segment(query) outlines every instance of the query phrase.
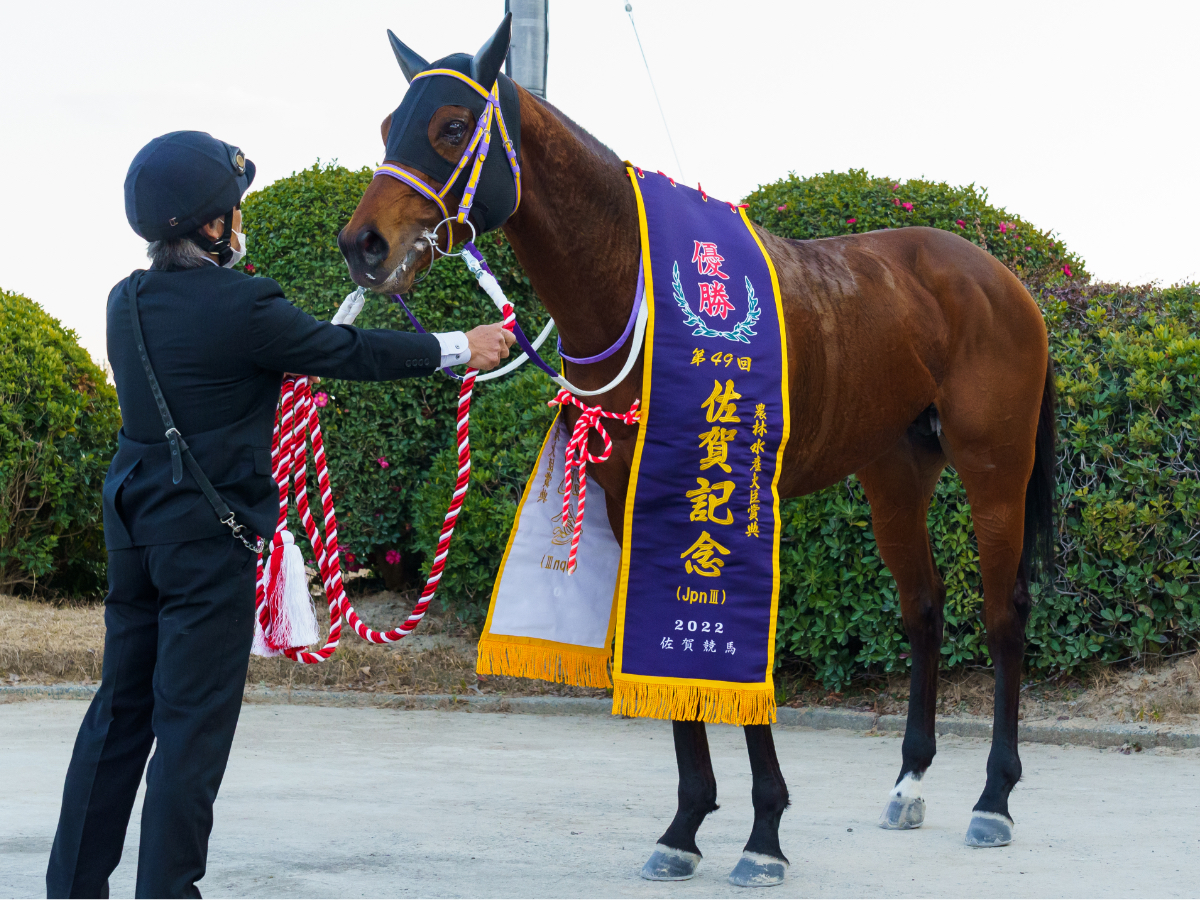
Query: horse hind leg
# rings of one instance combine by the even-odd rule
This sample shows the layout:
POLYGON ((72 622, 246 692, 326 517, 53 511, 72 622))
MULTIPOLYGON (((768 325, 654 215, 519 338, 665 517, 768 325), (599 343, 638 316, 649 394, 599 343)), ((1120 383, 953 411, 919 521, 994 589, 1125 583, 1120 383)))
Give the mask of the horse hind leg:
POLYGON ((954 464, 966 489, 978 548, 984 595, 983 617, 995 673, 994 725, 985 786, 967 831, 966 844, 976 847, 1001 847, 1012 841, 1013 823, 1008 804, 1009 795, 1021 777, 1022 767, 1018 752, 1019 697, 1026 624, 1030 609, 1029 566, 1040 536, 1050 534, 1053 493, 1053 372, 1047 363, 1044 376, 1029 367, 1012 373, 1001 391, 977 378, 947 385, 947 406, 943 407, 944 435, 954 464))
POLYGON ((779 840, 779 827, 782 815, 789 805, 789 795, 777 758, 770 725, 748 725, 744 728, 753 777, 752 796, 755 818, 751 834, 741 857, 728 878, 735 886, 758 887, 775 885, 783 882, 789 862, 781 850, 779 840))
POLYGON ((894 449, 858 473, 871 506, 873 530, 881 556, 898 585, 902 618, 911 646, 911 667, 908 717, 902 747, 902 767, 878 824, 885 829, 913 829, 923 824, 926 807, 920 783, 936 752, 935 720, 945 589, 934 563, 926 523, 929 502, 946 461, 937 438, 936 412, 926 411, 894 449))
POLYGON ((695 839, 700 826, 707 814, 719 808, 716 802, 717 786, 712 766, 705 725, 699 721, 672 721, 673 733, 679 776, 677 813, 640 873, 644 879, 658 881, 679 881, 695 877, 702 856, 695 839))

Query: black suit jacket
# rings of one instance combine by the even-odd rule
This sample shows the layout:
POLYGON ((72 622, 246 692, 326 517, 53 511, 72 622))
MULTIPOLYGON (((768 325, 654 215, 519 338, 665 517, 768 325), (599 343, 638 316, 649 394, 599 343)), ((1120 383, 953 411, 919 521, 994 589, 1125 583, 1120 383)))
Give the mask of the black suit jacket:
MULTIPOLYGON (((274 532, 278 516, 278 489, 271 477, 270 451, 275 411, 284 372, 368 381, 381 381, 432 374, 440 361, 440 344, 433 335, 337 326, 312 318, 286 301, 277 282, 208 264, 195 270, 146 272, 137 295, 145 344, 171 414, 203 471, 246 528, 266 537, 274 532)), ((107 347, 123 418, 118 450, 107 474, 103 492, 105 534, 108 550, 186 541, 228 534, 185 466, 181 484, 172 484, 170 456, 161 418, 136 348, 129 312, 127 278, 112 288, 107 306, 107 347)))

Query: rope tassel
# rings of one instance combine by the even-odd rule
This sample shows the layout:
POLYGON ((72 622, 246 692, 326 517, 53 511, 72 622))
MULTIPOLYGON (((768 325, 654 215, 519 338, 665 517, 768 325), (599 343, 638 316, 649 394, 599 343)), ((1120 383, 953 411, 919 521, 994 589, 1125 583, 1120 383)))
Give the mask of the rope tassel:
MULTIPOLYGON (((469 438, 469 410, 478 369, 468 368, 460 390, 457 417, 458 476, 436 549, 433 564, 421 597, 408 618, 397 628, 382 632, 374 631, 360 620, 345 593, 338 550, 336 518, 318 414, 307 377, 284 380, 272 448, 273 476, 280 489, 280 516, 266 565, 259 555, 256 600, 257 620, 254 653, 265 656, 281 654, 301 663, 314 664, 329 658, 338 648, 343 618, 359 637, 371 643, 392 643, 410 634, 423 618, 437 590, 446 562, 454 529, 469 486, 471 466, 469 438), (293 485, 297 512, 312 547, 328 600, 330 628, 326 644, 314 652, 305 648, 318 639, 314 620, 312 630, 299 630, 298 594, 289 594, 292 575, 286 572, 289 535, 286 529, 290 481, 293 485), (326 535, 323 539, 311 512, 307 487, 307 441, 311 442, 326 535)), ((515 327, 515 314, 511 304, 504 303, 503 326, 510 331, 515 327)), ((299 577, 294 580, 306 594, 302 556, 299 577)), ((297 558, 301 555, 293 540, 291 546, 297 558)))
POLYGON ((256 628, 255 647, 263 655, 276 656, 289 649, 307 646, 317 641, 319 635, 315 612, 309 592, 303 556, 291 533, 285 530, 279 533, 280 539, 273 547, 270 558, 266 591, 270 617, 270 629, 264 632, 261 625, 256 628))
POLYGON ((576 568, 578 547, 580 541, 586 504, 587 481, 586 468, 589 463, 602 463, 611 456, 612 441, 603 424, 604 419, 618 420, 630 425, 638 425, 640 414, 640 400, 635 400, 627 413, 614 413, 597 406, 589 406, 565 389, 560 391, 547 405, 572 405, 579 409, 580 413, 565 449, 564 473, 567 481, 567 490, 564 495, 561 521, 564 528, 571 526, 571 496, 577 492, 578 499, 567 563, 567 575, 573 574, 576 568), (599 455, 591 453, 587 447, 589 435, 594 429, 603 440, 604 448, 599 455))

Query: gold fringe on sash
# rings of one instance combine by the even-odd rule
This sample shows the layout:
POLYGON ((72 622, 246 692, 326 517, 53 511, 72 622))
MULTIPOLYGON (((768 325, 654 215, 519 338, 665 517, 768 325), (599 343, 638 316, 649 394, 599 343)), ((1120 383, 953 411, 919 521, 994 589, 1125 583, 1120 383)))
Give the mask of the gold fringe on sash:
POLYGON ((713 724, 754 725, 773 724, 776 719, 776 705, 773 687, 770 683, 739 688, 714 687, 702 685, 680 685, 638 682, 619 677, 615 682, 613 714, 685 721, 701 721, 713 724))
POLYGON ((609 651, 562 644, 541 643, 530 644, 491 639, 485 636, 478 644, 477 673, 541 679, 581 687, 604 688, 612 687, 609 671, 609 651))

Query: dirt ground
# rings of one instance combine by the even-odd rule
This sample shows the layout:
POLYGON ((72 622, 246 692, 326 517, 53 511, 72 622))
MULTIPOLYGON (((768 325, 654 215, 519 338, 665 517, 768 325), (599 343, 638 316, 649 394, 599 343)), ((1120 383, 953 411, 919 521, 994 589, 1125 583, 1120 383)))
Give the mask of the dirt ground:
MULTIPOLYGON (((1020 718, 1039 721, 1085 718, 1106 724, 1139 722, 1200 728, 1200 651, 1172 658, 1150 656, 1135 664, 1123 666, 1097 665, 1073 676, 1023 685, 1020 718)), ((905 716, 908 710, 909 679, 906 674, 859 679, 844 692, 830 692, 802 674, 785 670, 777 674, 777 682, 788 706, 846 708, 905 716)), ((938 696, 938 714, 991 716, 995 682, 990 670, 964 668, 941 675, 938 696)))
MULTIPOLYGON (((413 635, 391 646, 369 645, 347 632, 336 655, 321 665, 303 666, 286 659, 251 658, 248 684, 409 694, 479 694, 583 696, 605 696, 608 692, 527 679, 475 675, 476 632, 451 615, 434 607, 413 635)), ((1148 658, 1131 667, 1096 666, 1078 676, 1024 685, 1022 695, 1021 718, 1040 721, 1085 718, 1102 723, 1144 722, 1200 731, 1200 652, 1174 658, 1148 658)), ((0 595, 0 675, 10 684, 92 683, 100 678, 103 650, 103 608, 93 604, 36 602, 0 595)), ((859 679, 843 692, 830 692, 799 671, 785 669, 777 673, 778 701, 785 705, 869 710, 879 714, 907 714, 908 678, 903 675, 859 679)), ((989 670, 960 669, 942 675, 937 712, 942 715, 991 715, 994 681, 989 670)), ((403 620, 415 601, 415 594, 382 591, 351 597, 358 614, 375 628, 391 627, 403 620)))
MULTIPOLYGON (((641 880, 637 874, 675 810, 677 777, 670 724, 661 720, 265 705, 244 707, 215 812, 207 874, 199 886, 205 897, 616 897, 650 898, 761 897, 1195 897, 1200 883, 1200 834, 1195 825, 1200 799, 1200 750, 1149 749, 1141 753, 1039 744, 1021 746, 1024 777, 1011 796, 1016 841, 999 849, 971 849, 962 840, 984 780, 989 744, 984 740, 943 736, 924 788, 928 809, 925 824, 915 831, 885 831, 875 825, 900 764, 900 738, 779 726, 773 736, 793 804, 782 817, 779 839, 792 864, 783 885, 755 892, 726 882, 752 827, 751 775, 741 728, 711 725, 708 731, 721 808, 706 819, 697 838, 704 857, 695 880, 668 884, 641 880)), ((0 799, 0 896, 40 897, 61 800, 62 780, 86 702, 44 699, 11 705, 0 711, 0 769, 7 777, 0 799)), ((139 801, 126 834, 124 853, 111 881, 112 897, 132 897, 140 834, 139 801)))
MULTIPOLYGON (((369 645, 344 627, 341 645, 333 657, 319 665, 302 665, 285 658, 251 657, 247 681, 253 685, 411 694, 502 693, 508 695, 606 696, 606 691, 573 687, 535 680, 475 675, 477 634, 454 617, 433 606, 414 634, 393 645, 369 645)), ((95 683, 101 677, 104 636, 103 606, 95 604, 34 602, 0 594, 0 675, 7 684, 95 683)), ((416 595, 382 592, 350 598, 359 616, 373 628, 390 628, 404 620, 415 603, 416 595)), ((328 616, 320 609, 325 618, 321 634, 327 633, 328 616)))

